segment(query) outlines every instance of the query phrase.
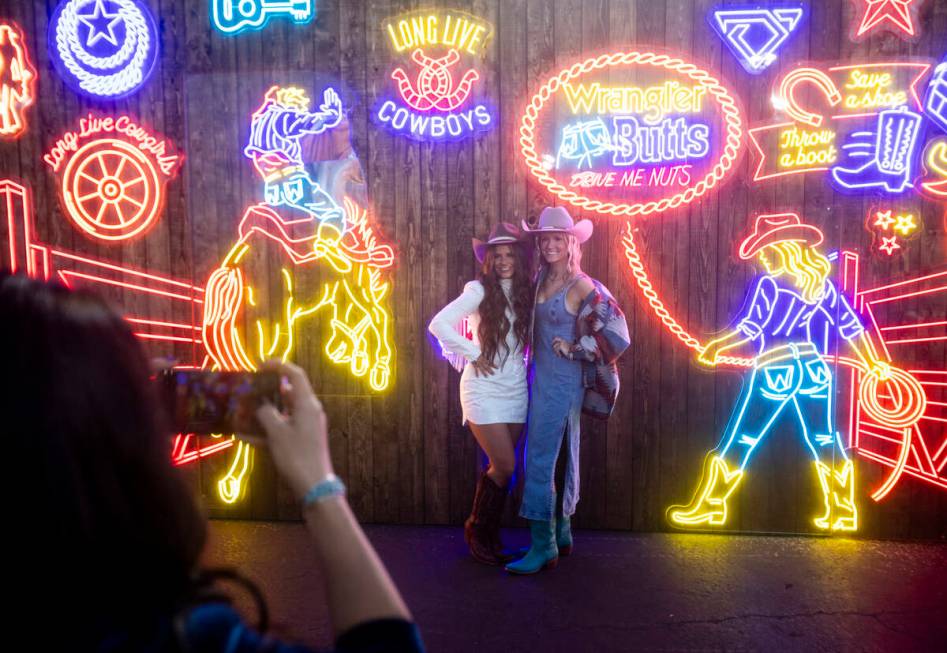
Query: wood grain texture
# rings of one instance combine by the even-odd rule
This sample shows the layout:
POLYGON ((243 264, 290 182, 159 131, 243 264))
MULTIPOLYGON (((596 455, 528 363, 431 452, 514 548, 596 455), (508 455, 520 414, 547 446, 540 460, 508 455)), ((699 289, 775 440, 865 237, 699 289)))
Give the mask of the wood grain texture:
MULTIPOLYGON (((856 44, 848 40, 849 27, 860 18, 849 0, 807 1, 810 14, 772 69, 759 76, 748 76, 706 23, 712 0, 318 0, 318 17, 305 28, 274 19, 264 30, 229 38, 211 29, 206 0, 145 0, 159 20, 161 56, 152 78, 139 93, 118 102, 97 102, 74 95, 55 74, 44 43, 54 0, 7 2, 0 13, 22 25, 39 77, 37 103, 28 110, 29 130, 18 141, 0 140, 0 177, 25 181, 33 191, 38 233, 45 243, 202 285, 232 244, 244 207, 262 199, 259 180, 242 152, 250 116, 269 85, 291 83, 313 89, 332 82, 344 93, 353 142, 367 176, 374 223, 397 252, 390 299, 395 350, 393 385, 380 394, 327 360, 323 350, 329 327, 318 317, 298 329, 295 359, 307 369, 331 419, 330 444, 337 469, 349 485, 350 500, 360 519, 374 522, 460 524, 468 514, 482 455, 461 420, 457 375, 442 359, 425 330, 428 322, 477 272, 469 241, 500 220, 534 219, 554 199, 531 179, 519 153, 519 128, 523 107, 542 82, 579 58, 603 52, 655 48, 676 53, 718 75, 738 97, 750 126, 771 120, 771 81, 801 62, 856 62, 908 57, 942 60, 947 49, 947 3, 923 3, 920 37, 915 44, 878 34, 856 44), (168 138, 187 156, 182 170, 167 186, 163 219, 147 237, 121 248, 92 241, 72 227, 60 208, 58 179, 40 159, 57 137, 89 112, 129 114, 168 138), (482 56, 479 85, 495 109, 496 129, 460 143, 419 143, 392 135, 372 123, 372 107, 391 87, 392 56, 382 25, 386 17, 430 6, 466 11, 494 23, 495 31, 482 56)), ((578 527, 665 531, 665 508, 691 497, 703 457, 724 431, 744 379, 738 372, 704 370, 643 302, 620 247, 624 221, 572 211, 595 222, 595 234, 584 250, 585 269, 610 288, 626 312, 634 344, 620 363, 622 391, 614 416, 606 423, 583 421, 578 527)), ((733 255, 756 213, 795 211, 826 231, 826 248, 867 251, 871 239, 863 224, 877 197, 838 195, 819 175, 804 175, 753 184, 754 158, 745 155, 731 179, 697 203, 636 221, 635 239, 656 285, 671 311, 702 341, 726 327, 742 305, 755 269, 733 255)), ((811 517, 821 498, 796 428, 786 423, 770 435, 733 507, 733 526, 747 531, 812 532, 811 517)), ((862 536, 943 538, 947 533, 947 493, 906 477, 885 502, 876 505, 867 495, 883 478, 882 469, 858 459, 862 536)), ((246 501, 227 507, 216 498, 216 481, 230 463, 228 454, 208 458, 184 472, 215 515, 259 519, 294 519, 298 504, 277 478, 265 452, 258 452, 246 501)), ((900 259, 862 258, 867 279, 899 279, 944 268, 947 252, 943 206, 910 194, 890 205, 920 212, 925 227, 900 259)), ((127 313, 149 315, 178 311, 167 300, 116 289, 108 297, 127 313)), ((280 254, 261 250, 251 262, 272 302, 280 298, 280 254)), ((914 357, 947 368, 947 346, 937 342, 917 348, 914 357)), ((907 301, 905 311, 943 320, 947 306, 907 301)), ((326 276, 293 274, 300 294, 314 293, 326 276)), ((190 358, 196 346, 179 342, 168 353, 190 358)), ((505 521, 515 524, 516 492, 505 521)))

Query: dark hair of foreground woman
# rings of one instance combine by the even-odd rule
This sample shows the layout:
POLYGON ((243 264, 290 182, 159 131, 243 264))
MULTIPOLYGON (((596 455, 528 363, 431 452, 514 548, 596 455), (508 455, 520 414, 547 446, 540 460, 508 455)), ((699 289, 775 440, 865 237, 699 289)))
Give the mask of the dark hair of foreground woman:
MULTIPOLYGON (((6 586, 17 634, 29 638, 31 650, 285 652, 305 650, 260 635, 243 621, 212 584, 215 577, 228 576, 249 587, 265 628, 266 607, 254 586, 234 573, 218 574, 200 571, 199 561, 206 539, 207 523, 190 490, 170 461, 170 439, 153 398, 148 361, 127 323, 96 295, 0 271, 0 339, 7 351, 3 400, 8 515, 6 531, 13 546, 7 558, 12 584, 6 586)), ((337 651, 421 651, 421 644, 406 608, 342 497, 303 510, 319 560, 324 564, 331 621, 339 635, 337 651), (328 533, 319 537, 315 523, 328 533), (351 553, 335 550, 344 545, 351 553)), ((314 468, 331 472, 323 416, 304 425, 274 413, 268 425, 278 430, 275 445, 323 457, 314 468)), ((319 404, 300 369, 286 365, 297 403, 319 404)), ((309 483, 304 464, 292 472, 291 484, 309 483)))

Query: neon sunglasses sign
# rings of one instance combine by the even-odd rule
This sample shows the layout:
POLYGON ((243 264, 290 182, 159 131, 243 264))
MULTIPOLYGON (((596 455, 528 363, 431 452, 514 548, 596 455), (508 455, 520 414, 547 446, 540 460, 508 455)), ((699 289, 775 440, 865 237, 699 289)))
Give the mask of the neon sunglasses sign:
POLYGON ((132 94, 142 87, 152 72, 158 53, 158 39, 154 20, 147 6, 138 0, 65 0, 57 6, 48 26, 48 46, 54 65, 64 80, 74 91, 93 97, 108 99, 119 99, 132 94))
POLYGON ((520 131, 521 152, 533 176, 554 195, 580 209, 613 215, 646 215, 687 204, 702 196, 728 175, 742 151, 743 117, 734 97, 727 88, 707 72, 681 59, 649 52, 622 52, 584 60, 563 70, 545 82, 531 98, 522 117, 520 131), (557 100, 568 116, 560 123, 544 110, 552 99, 557 100), (624 76, 636 80, 634 84, 619 82, 624 76))
POLYGON ((480 19, 460 12, 444 10, 436 12, 415 12, 397 17, 387 22, 384 27, 392 53, 409 61, 393 70, 390 76, 395 85, 398 96, 380 100, 374 112, 374 121, 394 133, 418 140, 461 140, 494 127, 495 119, 485 104, 476 101, 474 90, 480 76, 476 68, 464 63, 482 54, 485 46, 492 33, 492 26, 480 19))

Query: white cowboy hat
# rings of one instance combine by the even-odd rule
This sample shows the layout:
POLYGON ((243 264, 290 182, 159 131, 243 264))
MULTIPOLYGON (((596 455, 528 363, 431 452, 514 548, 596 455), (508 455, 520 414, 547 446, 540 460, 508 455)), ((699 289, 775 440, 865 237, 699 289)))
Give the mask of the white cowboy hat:
POLYGON ((576 223, 564 207, 546 207, 541 212, 535 228, 531 228, 524 220, 521 226, 526 233, 536 235, 544 233, 567 233, 573 235, 581 245, 591 237, 593 230, 593 223, 587 219, 583 219, 576 223))

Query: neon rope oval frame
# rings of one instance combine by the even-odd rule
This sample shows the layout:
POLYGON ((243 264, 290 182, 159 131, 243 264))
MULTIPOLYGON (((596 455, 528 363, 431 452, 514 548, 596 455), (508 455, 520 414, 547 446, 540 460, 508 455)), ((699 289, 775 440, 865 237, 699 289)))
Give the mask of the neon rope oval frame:
POLYGON ((657 53, 633 51, 602 55, 572 65, 549 79, 532 97, 521 119, 520 134, 521 152, 532 175, 548 190, 561 199, 578 208, 602 214, 617 216, 646 215, 671 209, 699 198, 721 181, 734 166, 742 153, 744 127, 741 111, 732 95, 719 81, 704 70, 681 59, 657 53), (634 64, 646 65, 680 74, 705 87, 720 108, 726 127, 726 139, 722 154, 708 174, 694 185, 670 197, 634 204, 607 202, 592 199, 571 191, 561 184, 544 169, 536 151, 535 136, 536 119, 549 99, 566 83, 586 73, 607 68, 634 64))

